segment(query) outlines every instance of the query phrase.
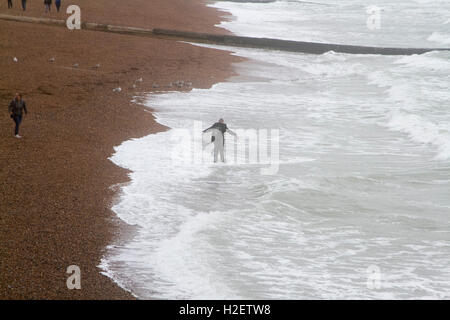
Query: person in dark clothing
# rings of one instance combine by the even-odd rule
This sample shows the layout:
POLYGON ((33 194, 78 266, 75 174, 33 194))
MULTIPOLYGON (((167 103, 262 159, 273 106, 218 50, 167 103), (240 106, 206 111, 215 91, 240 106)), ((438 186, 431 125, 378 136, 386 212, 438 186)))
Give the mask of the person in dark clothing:
POLYGON ((12 0, 10 0, 6 1, 8 2, 8 8, 12 8, 13 7, 12 0))
POLYGON ((211 142, 214 143, 214 162, 217 162, 219 153, 222 162, 225 162, 224 152, 225 140, 224 136, 225 132, 226 132, 236 137, 236 134, 228 128, 223 119, 221 119, 210 127, 204 130, 202 133, 211 132, 211 142))
POLYGON ((227 132, 235 136, 236 134, 228 128, 226 124, 225 124, 223 119, 219 119, 219 121, 215 123, 210 127, 204 130, 203 132, 206 132, 211 129, 217 129, 224 135, 226 131, 227 132))
POLYGON ((26 11, 26 6, 27 0, 22 0, 22 5, 23 11, 26 11))
POLYGON ((22 138, 19 134, 19 127, 22 121, 23 113, 27 114, 27 110, 25 101, 22 99, 22 95, 20 93, 16 93, 15 97, 11 102, 8 109, 10 114, 10 117, 14 120, 15 124, 15 137, 18 138, 22 138))
POLYGON ((52 0, 44 0, 45 10, 45 12, 50 12, 51 10, 52 0))
POLYGON ((61 0, 55 0, 55 5, 58 13, 60 10, 61 4, 61 0))

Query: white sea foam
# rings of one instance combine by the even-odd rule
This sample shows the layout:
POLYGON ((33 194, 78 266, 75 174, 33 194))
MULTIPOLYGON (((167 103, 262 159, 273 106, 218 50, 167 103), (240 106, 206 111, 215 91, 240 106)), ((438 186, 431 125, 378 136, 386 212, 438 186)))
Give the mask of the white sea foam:
POLYGON ((446 73, 450 72, 450 51, 448 52, 431 52, 420 55, 404 56, 395 61, 396 64, 405 65, 410 71, 415 72, 419 69, 430 71, 433 71, 441 73, 446 73))
MULTIPOLYGON (((195 89, 188 93, 174 92, 148 97, 147 104, 156 110, 157 121, 174 129, 122 143, 111 158, 114 163, 130 170, 131 183, 123 187, 119 202, 112 208, 122 220, 137 227, 136 236, 122 246, 110 247, 101 267, 106 274, 139 298, 256 299, 343 298, 383 299, 450 298, 449 200, 450 118, 448 110, 449 56, 445 51, 405 57, 390 57, 349 55, 330 52, 319 56, 251 49, 224 48, 251 61, 235 65, 239 76, 206 90, 195 89), (173 161, 174 131, 183 129, 192 134, 194 121, 202 120, 205 126, 224 117, 231 129, 280 129, 280 171, 274 176, 261 176, 258 165, 211 165, 211 154, 205 154, 207 162, 173 161), (367 287, 368 268, 375 265, 381 273, 381 288, 375 291, 367 287)), ((405 1, 398 4, 405 14, 389 26, 393 5, 386 1, 381 2, 387 16, 379 33, 363 30, 349 30, 349 25, 365 25, 365 3, 356 0, 342 1, 321 1, 326 5, 294 3, 289 1, 261 4, 220 2, 214 5, 233 12, 237 18, 224 24, 234 32, 246 35, 279 36, 280 29, 288 37, 316 40, 334 40, 381 43, 390 38, 391 43, 417 46, 429 44, 426 39, 433 32, 444 32, 427 20, 422 24, 421 1, 405 1), (418 21, 416 30, 409 28, 407 21, 418 21)), ((431 20, 442 21, 443 8, 449 3, 427 1, 426 11, 431 20)), ((234 141, 227 139, 230 148, 234 141)))
POLYGON ((387 125, 391 128, 405 133, 415 141, 421 143, 433 145, 438 148, 438 153, 435 159, 442 160, 446 160, 450 159, 450 130, 441 129, 434 123, 425 120, 420 116, 399 111, 394 111, 387 125))
POLYGON ((219 26, 223 27, 239 35, 259 37, 268 37, 291 40, 334 43, 364 45, 395 46, 400 47, 408 46, 434 47, 438 38, 440 44, 449 44, 441 42, 441 34, 445 34, 447 30, 444 23, 448 18, 448 4, 446 0, 441 1, 425 0, 392 2, 387 0, 379 0, 374 3, 369 3, 359 0, 348 0, 344 1, 332 0, 324 0, 316 2, 290 0, 267 3, 240 3, 229 1, 218 1, 210 5, 233 14, 232 20, 222 22, 219 26), (367 27, 368 14, 366 8, 372 4, 380 10, 380 28, 373 30, 367 27), (438 36, 428 38, 434 31, 438 36))
POLYGON ((442 45, 450 45, 450 34, 446 34, 438 32, 434 32, 428 37, 428 41, 434 42, 438 43, 442 45))
POLYGON ((379 71, 369 77, 371 83, 384 87, 388 87, 388 103, 392 103, 393 110, 389 116, 387 127, 405 133, 416 142, 434 146, 438 151, 436 160, 447 160, 450 156, 450 133, 448 126, 449 116, 441 114, 441 110, 445 110, 445 105, 450 97, 449 91, 444 89, 450 82, 448 75, 450 71, 449 53, 443 52, 433 52, 425 54, 402 57, 393 62, 400 67, 393 69, 395 76, 390 73, 379 71), (405 82, 405 78, 409 78, 410 82, 405 82), (442 124, 436 121, 443 121, 442 124))

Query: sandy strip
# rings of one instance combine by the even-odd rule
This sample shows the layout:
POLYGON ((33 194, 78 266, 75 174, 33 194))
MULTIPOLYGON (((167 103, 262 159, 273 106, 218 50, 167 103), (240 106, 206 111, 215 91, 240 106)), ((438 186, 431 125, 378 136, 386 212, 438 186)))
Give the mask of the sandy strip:
MULTIPOLYGON (((155 90, 170 90, 164 85, 180 80, 193 83, 193 87, 206 88, 232 75, 231 63, 239 60, 225 52, 197 47, 178 42, 88 31, 70 31, 63 28, 0 21, 0 103, 4 110, 0 115, 0 299, 128 299, 133 297, 98 272, 97 266, 106 246, 120 241, 131 234, 130 228, 117 219, 110 209, 116 193, 110 186, 128 181, 127 171, 113 165, 107 158, 113 153, 113 147, 125 140, 144 136, 164 129, 143 106, 130 102, 134 96, 155 90), (21 131, 24 139, 18 140, 13 137, 13 124, 6 111, 8 102, 16 91, 23 92, 30 114, 25 117, 21 131), (66 268, 70 265, 79 265, 82 275, 82 290, 68 290, 66 286, 66 268), (112 91, 121 86, 121 93, 112 91), (142 77, 143 82, 135 82, 142 77)), ((81 4, 83 20, 147 28, 158 27, 175 28, 200 32, 227 33, 213 26, 219 22, 221 14, 205 6, 205 0, 126 0, 74 0, 69 4, 81 4)), ((29 1, 28 15, 64 19, 65 13, 44 15, 42 1, 29 1)), ((16 0, 14 10, 7 10, 5 1, 0 1, 0 13, 21 14, 16 0)))

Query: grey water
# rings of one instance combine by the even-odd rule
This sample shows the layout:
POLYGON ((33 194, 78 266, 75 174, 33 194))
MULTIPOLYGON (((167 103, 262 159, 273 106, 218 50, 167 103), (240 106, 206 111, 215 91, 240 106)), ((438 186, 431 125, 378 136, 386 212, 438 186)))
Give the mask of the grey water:
MULTIPOLYGON (((132 183, 123 187, 120 201, 112 209, 126 222, 139 227, 137 235, 123 246, 110 248, 101 265, 105 273, 140 298, 231 299, 409 299, 450 298, 450 69, 450 52, 435 52, 411 56, 364 56, 333 53, 315 55, 222 47, 247 60, 234 66, 238 75, 207 90, 195 89, 188 93, 175 92, 149 96, 147 102, 156 112, 157 120, 173 129, 169 131, 126 142, 116 148, 112 162, 131 170, 132 183), (241 164, 230 161, 225 164, 212 164, 210 151, 204 150, 206 162, 174 161, 173 150, 188 143, 176 134, 182 130, 195 136, 195 121, 201 121, 204 127, 216 121, 223 117, 232 129, 279 130, 279 170, 269 176, 260 173, 265 164, 241 164)), ((367 28, 367 2, 349 1, 321 1, 317 4, 298 1, 281 1, 262 3, 217 2, 213 6, 231 12, 234 18, 221 24, 238 35, 284 37, 294 40, 326 41, 350 44, 413 46, 448 46, 450 37, 449 18, 450 4, 446 1, 374 1, 381 9, 381 30, 367 28)), ((227 141, 227 150, 232 150, 238 142, 230 137, 227 141)))

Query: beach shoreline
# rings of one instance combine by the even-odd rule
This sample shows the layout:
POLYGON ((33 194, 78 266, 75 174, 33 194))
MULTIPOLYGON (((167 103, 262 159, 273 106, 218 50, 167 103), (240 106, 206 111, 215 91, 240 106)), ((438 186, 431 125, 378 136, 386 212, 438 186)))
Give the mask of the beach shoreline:
MULTIPOLYGON (((108 159, 114 152, 114 147, 129 139, 141 137, 168 129, 156 122, 148 107, 134 102, 150 92, 177 90, 189 91, 193 88, 209 88, 215 83, 223 81, 234 74, 231 65, 240 60, 226 52, 162 39, 144 39, 135 36, 101 33, 83 30, 75 31, 43 25, 0 21, 0 97, 2 105, 6 106, 16 91, 23 92, 30 113, 25 116, 21 132, 23 139, 18 140, 13 137, 13 124, 6 111, 1 114, 0 169, 0 299, 134 299, 132 295, 103 275, 98 267, 108 245, 119 244, 133 233, 133 227, 125 224, 109 209, 117 198, 120 184, 129 182, 128 171, 115 165, 108 159), (68 290, 66 268, 71 265, 78 265, 81 271, 81 290, 68 290), (169 88, 167 84, 178 81, 192 82, 192 87, 169 88)), ((72 2, 81 6, 84 21, 148 28, 153 27, 176 28, 190 31, 228 34, 225 30, 213 26, 222 20, 220 12, 206 6, 207 1, 156 1, 134 0, 129 2, 100 0, 93 3, 81 0, 72 2)), ((64 19, 65 5, 62 12, 44 15, 43 4, 31 3, 25 15, 64 19)), ((19 8, 8 10, 5 3, 0 3, 0 14, 23 15, 19 8)))

